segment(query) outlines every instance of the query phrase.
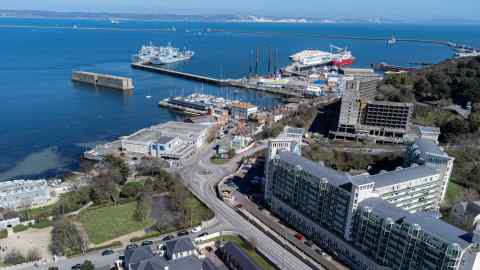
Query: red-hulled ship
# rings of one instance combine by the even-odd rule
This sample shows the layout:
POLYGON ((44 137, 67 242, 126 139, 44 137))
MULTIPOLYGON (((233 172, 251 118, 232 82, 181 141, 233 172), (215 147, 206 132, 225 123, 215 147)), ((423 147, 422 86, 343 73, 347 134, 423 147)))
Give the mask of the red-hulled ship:
POLYGON ((331 45, 330 45, 332 52, 332 60, 331 64, 336 66, 340 66, 351 65, 355 62, 355 58, 350 51, 345 48, 341 48, 331 45))

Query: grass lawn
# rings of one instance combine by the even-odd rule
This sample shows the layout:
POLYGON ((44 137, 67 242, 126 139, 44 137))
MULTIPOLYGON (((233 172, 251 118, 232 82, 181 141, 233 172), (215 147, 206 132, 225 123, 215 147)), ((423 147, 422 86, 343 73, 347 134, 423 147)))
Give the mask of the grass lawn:
POLYGON ((229 159, 224 159, 216 158, 212 158, 211 157, 210 162, 217 165, 222 165, 227 163, 231 160, 229 159))
POLYGON ((260 255, 253 249, 250 248, 248 244, 244 240, 237 236, 226 235, 224 236, 215 238, 208 241, 216 241, 222 239, 225 241, 229 241, 233 242, 239 246, 261 269, 266 270, 276 270, 277 268, 273 266, 270 262, 265 259, 260 255))
POLYGON ((203 219, 203 221, 204 221, 212 219, 214 216, 213 212, 192 194, 190 192, 190 195, 188 199, 187 197, 186 203, 188 208, 192 209, 192 224, 195 225, 199 225, 203 219))
POLYGON ((92 209, 88 209, 82 212, 79 218, 79 220, 87 232, 90 241, 95 244, 99 244, 132 232, 138 231, 147 227, 152 226, 155 222, 154 220, 150 219, 143 223, 138 222, 133 219, 133 215, 136 203, 134 202, 125 204, 92 209))
POLYGON ((463 198, 464 188, 461 186, 451 181, 448 184, 446 196, 446 200, 448 204, 452 205, 459 201, 463 198))

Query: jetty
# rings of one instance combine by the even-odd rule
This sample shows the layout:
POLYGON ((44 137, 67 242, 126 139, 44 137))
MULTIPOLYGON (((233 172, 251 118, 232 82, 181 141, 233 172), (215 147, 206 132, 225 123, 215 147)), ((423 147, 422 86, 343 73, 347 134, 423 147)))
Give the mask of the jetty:
POLYGON ((254 90, 287 97, 300 97, 304 96, 300 93, 286 89, 276 88, 272 88, 261 86, 251 82, 247 79, 236 79, 238 80, 230 79, 219 79, 201 75, 179 71, 154 65, 138 63, 132 63, 131 66, 132 68, 137 69, 160 73, 184 79, 202 82, 208 84, 220 86, 229 86, 239 88, 254 90))
POLYGON ((110 75, 90 72, 80 71, 73 71, 71 76, 72 81, 82 83, 109 88, 121 90, 125 91, 126 90, 131 90, 134 88, 132 79, 130 78, 110 75))

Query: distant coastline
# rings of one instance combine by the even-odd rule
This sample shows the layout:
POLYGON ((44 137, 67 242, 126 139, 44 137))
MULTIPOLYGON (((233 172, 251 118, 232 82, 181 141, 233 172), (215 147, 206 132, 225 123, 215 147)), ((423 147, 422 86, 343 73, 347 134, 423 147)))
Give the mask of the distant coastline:
POLYGON ((49 19, 65 19, 88 20, 108 20, 118 22, 122 20, 168 21, 201 22, 241 23, 274 23, 297 24, 311 23, 322 24, 447 24, 470 25, 476 25, 480 24, 480 20, 450 19, 437 19, 433 20, 423 19, 418 20, 387 18, 343 18, 283 17, 256 15, 240 15, 218 14, 201 15, 197 14, 153 14, 101 12, 74 12, 31 10, 16 10, 0 9, 0 18, 49 19))

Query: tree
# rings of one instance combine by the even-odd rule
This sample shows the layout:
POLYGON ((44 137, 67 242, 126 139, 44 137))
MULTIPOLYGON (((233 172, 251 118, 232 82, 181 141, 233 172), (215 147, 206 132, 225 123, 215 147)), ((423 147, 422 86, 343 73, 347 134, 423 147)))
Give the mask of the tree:
POLYGON ((26 262, 26 260, 24 256, 17 250, 16 249, 12 249, 5 255, 4 259, 4 263, 8 265, 15 265, 20 264, 26 262))
POLYGON ((63 218, 55 223, 52 232, 52 239, 50 248, 53 254, 60 255, 69 255, 81 253, 87 250, 88 245, 88 241, 87 237, 82 230, 79 229, 76 224, 75 224, 67 218, 63 218))
POLYGON ((125 184, 122 189, 120 193, 120 196, 124 198, 135 198, 141 194, 144 188, 144 187, 141 182, 130 182, 126 184, 125 184))
POLYGON ((41 259, 40 253, 39 253, 38 249, 34 248, 28 251, 26 257, 26 261, 29 262, 37 261, 41 259))
POLYGON ((94 187, 95 200, 98 202, 107 202, 111 201, 116 202, 118 198, 118 192, 116 188, 116 186, 113 180, 107 175, 102 173, 94 178, 93 189, 94 187))
POLYGON ((469 120, 468 118, 470 132, 475 132, 479 130, 480 126, 480 112, 472 112, 469 116, 469 120))
POLYGON ((82 264, 80 269, 83 270, 94 270, 95 268, 94 264, 91 261, 87 260, 82 264))
POLYGON ((236 153, 235 150, 236 149, 230 148, 228 151, 228 155, 230 159, 234 157, 236 153))
POLYGON ((142 195, 137 201, 136 206, 133 215, 133 217, 136 221, 144 223, 148 218, 150 214, 151 208, 151 201, 142 195))

